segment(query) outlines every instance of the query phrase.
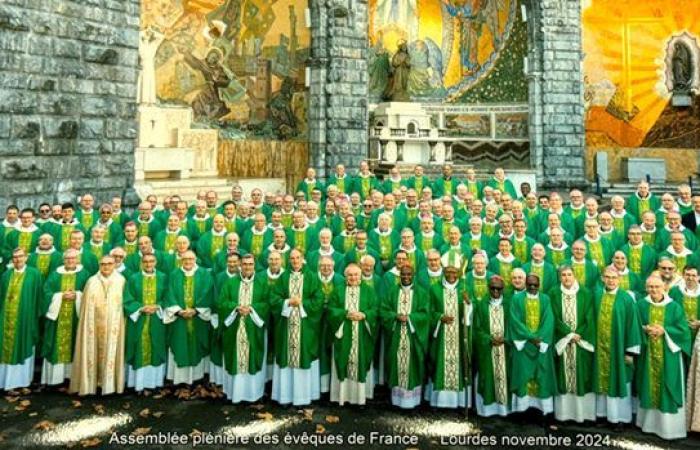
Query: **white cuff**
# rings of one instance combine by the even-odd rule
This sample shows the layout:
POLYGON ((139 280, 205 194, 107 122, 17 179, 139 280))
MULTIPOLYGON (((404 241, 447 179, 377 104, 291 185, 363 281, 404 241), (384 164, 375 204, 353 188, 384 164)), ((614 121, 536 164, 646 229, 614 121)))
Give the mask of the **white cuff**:
POLYGON ((291 299, 288 299, 284 301, 282 310, 281 315, 284 317, 289 317, 291 313, 293 307, 289 306, 289 300, 291 299))
POLYGON ((141 313, 140 309, 138 309, 128 317, 134 322, 137 322, 139 318, 141 313))
POLYGON ((250 309, 251 311, 250 316, 253 322, 257 327, 261 328, 264 326, 264 322, 257 313, 251 305, 250 309))
POLYGON ((217 329, 219 324, 219 321, 218 314, 211 314, 210 319, 210 321, 212 328, 217 329))
POLYGON ((466 322, 466 326, 468 327, 472 325, 473 309, 473 305, 474 304, 471 303, 467 304, 465 310, 466 322))
POLYGON ((583 349, 589 352, 594 353, 595 349, 595 347, 590 343, 582 339, 577 344, 583 349))
POLYGON ((344 334, 344 322, 342 322, 339 327, 335 334, 335 337, 338 339, 342 339, 344 334))
POLYGON ((541 342, 539 346, 539 349, 540 353, 545 353, 547 350, 549 346, 549 344, 542 342, 541 342))
POLYGON ((300 316, 302 318, 306 318, 307 316, 302 302, 299 306, 300 316))
POLYGON ((440 328, 442 322, 440 321, 439 321, 437 326, 436 326, 435 330, 433 334, 433 338, 437 338, 440 328))
POLYGON ((668 345, 669 349, 672 353, 676 353, 681 350, 680 347, 673 342, 669 334, 664 329, 664 335, 667 346, 668 345))
POLYGON ((178 319, 177 313, 181 311, 182 309, 179 305, 176 305, 165 308, 164 313, 163 320, 163 324, 168 324, 173 322, 178 319))
POLYGON ((525 340, 515 340, 514 343, 515 346, 518 351, 522 351, 527 341, 525 340))
POLYGON ((555 348, 557 355, 561 355, 564 351, 566 347, 571 341, 576 333, 571 332, 561 339, 555 344, 555 348))
POLYGON ((63 292, 58 292, 53 294, 48 310, 46 314, 46 318, 52 321, 56 321, 60 312, 62 301, 63 292))
POLYGON ((195 308, 198 314, 198 316, 201 320, 206 321, 210 321, 211 317, 211 309, 209 308, 195 308))
POLYGON ((625 351, 625 353, 630 353, 638 355, 640 354, 640 349, 641 351, 640 345, 636 345, 636 346, 626 348, 625 351))
POLYGON ((367 321, 363 319, 363 321, 369 335, 372 336, 372 333, 369 325, 367 321))
POLYGON ((238 313, 237 309, 234 308, 232 312, 229 315, 224 321, 224 326, 226 327, 230 327, 233 323, 237 317, 238 313))
POLYGON ((415 329, 412 323, 410 318, 409 317, 407 321, 409 328, 410 332, 413 334, 415 333, 415 329))

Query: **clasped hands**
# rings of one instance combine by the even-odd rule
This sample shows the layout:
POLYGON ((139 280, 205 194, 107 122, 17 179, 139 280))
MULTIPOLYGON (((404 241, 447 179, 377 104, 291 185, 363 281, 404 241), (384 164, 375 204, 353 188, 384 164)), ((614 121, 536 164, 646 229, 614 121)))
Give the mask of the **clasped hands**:
POLYGON ((62 296, 62 299, 65 300, 70 301, 74 301, 77 297, 76 292, 72 290, 68 291, 65 291, 62 296))
POLYGON ((648 337, 656 338, 661 336, 664 335, 665 331, 663 327, 660 325, 653 324, 649 325, 646 325, 643 327, 645 332, 650 336, 648 337))
POLYGON ((185 308, 187 309, 180 310, 177 314, 181 317, 182 317, 186 319, 190 319, 196 315, 197 313, 195 309, 193 308, 185 308))
POLYGON ((250 314, 251 312, 251 307, 249 306, 238 306, 236 309, 239 315, 240 314, 242 316, 246 316, 250 314))
POLYGON ((300 297, 296 296, 289 298, 288 305, 291 307, 297 307, 301 305, 302 301, 300 297))
POLYGON ((158 309, 158 306, 156 305, 146 305, 141 308, 140 311, 141 312, 145 314, 150 315, 154 314, 158 309))
POLYGON ((346 318, 352 321, 359 321, 364 320, 365 316, 365 314, 361 312, 357 311, 353 312, 348 312, 346 316, 346 318))

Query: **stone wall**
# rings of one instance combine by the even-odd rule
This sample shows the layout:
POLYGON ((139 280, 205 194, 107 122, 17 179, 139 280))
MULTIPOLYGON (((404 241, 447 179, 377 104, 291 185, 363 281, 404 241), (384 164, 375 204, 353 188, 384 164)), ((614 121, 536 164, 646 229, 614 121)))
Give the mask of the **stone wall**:
POLYGON ((8 203, 17 203, 21 206, 36 205, 42 201, 69 201, 87 190, 97 195, 98 200, 106 200, 113 194, 125 195, 133 184, 134 148, 136 134, 135 107, 138 66, 139 0, 1 0, 0 12, 0 209, 4 210, 8 203))
POLYGON ((586 187, 584 148, 585 142, 583 92, 581 61, 582 55, 581 26, 581 0, 528 0, 529 39, 528 70, 530 81, 530 130, 532 167, 537 170, 540 186, 546 189, 558 187, 586 187))
POLYGON ((336 164, 343 163, 352 170, 365 158, 367 149, 367 126, 368 122, 367 103, 367 49, 368 45, 367 28, 367 0, 310 0, 312 43, 310 66, 309 140, 311 151, 311 163, 317 170, 319 176, 323 178, 331 174, 336 164))

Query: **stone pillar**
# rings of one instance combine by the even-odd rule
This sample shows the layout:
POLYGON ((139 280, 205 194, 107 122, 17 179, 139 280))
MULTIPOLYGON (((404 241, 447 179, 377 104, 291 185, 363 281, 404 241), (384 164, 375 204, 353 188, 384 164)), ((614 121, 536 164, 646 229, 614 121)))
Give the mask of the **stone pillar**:
POLYGON ((528 67, 530 107, 530 134, 531 162, 537 173, 540 186, 545 189, 579 187, 586 187, 584 164, 585 160, 585 140, 582 71, 581 0, 527 0, 529 39, 528 67))
POLYGON ((366 156, 368 143, 367 130, 367 80, 368 76, 367 55, 368 38, 367 33, 367 0, 310 0, 312 38, 309 120, 311 160, 319 176, 324 178, 331 174, 336 164, 343 162, 351 172, 366 156))
POLYGON ((77 2, 56 0, 3 0, 0 4, 0 118, 0 211, 10 202, 21 206, 36 206, 43 201, 75 201, 77 195, 88 192, 95 194, 98 201, 109 200, 112 195, 130 194, 134 176, 134 149, 136 134, 136 113, 135 108, 138 65, 139 0, 77 2))

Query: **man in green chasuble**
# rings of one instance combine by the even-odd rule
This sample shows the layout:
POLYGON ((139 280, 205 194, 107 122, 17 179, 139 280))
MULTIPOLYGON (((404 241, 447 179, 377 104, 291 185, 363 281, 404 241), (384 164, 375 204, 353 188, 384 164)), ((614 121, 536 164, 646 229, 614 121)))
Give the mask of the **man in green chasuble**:
POLYGON ((9 232, 5 237, 5 252, 0 252, 9 258, 13 250, 17 248, 23 249, 27 255, 37 246, 41 231, 34 223, 34 210, 30 208, 24 208, 20 214, 20 223, 18 227, 9 232))
POLYGON ((125 352, 125 360, 127 364, 127 386, 134 389, 138 392, 147 389, 153 389, 163 386, 166 372, 165 366, 167 357, 166 344, 166 331, 163 321, 163 310, 167 285, 167 275, 155 269, 157 263, 155 253, 143 254, 142 263, 142 270, 129 278, 124 295, 124 311, 128 319, 125 352))
POLYGON ((45 281, 50 274, 58 268, 62 264, 63 260, 62 254, 57 250, 53 244, 53 236, 47 233, 43 233, 40 237, 37 247, 34 250, 29 256, 27 263, 29 266, 38 269, 45 281))
POLYGON ((42 342, 42 351, 43 361, 41 383, 51 385, 62 384, 66 379, 70 378, 78 319, 83 289, 90 275, 79 264, 79 256, 77 250, 69 249, 63 255, 63 264, 50 274, 44 285, 41 313, 45 318, 42 342))
POLYGON ((218 315, 221 319, 223 350, 224 371, 222 382, 224 393, 233 404, 243 401, 256 402, 263 396, 266 377, 266 354, 268 318, 270 305, 268 284, 262 274, 256 274, 254 257, 250 254, 242 257, 240 275, 228 279, 221 290, 217 301, 218 315))
POLYGON ((556 393, 556 382, 552 348, 554 344, 554 318, 549 297, 545 294, 539 292, 540 281, 537 275, 531 274, 526 277, 526 292, 514 295, 511 301, 507 338, 514 348, 512 355, 512 376, 510 382, 510 391, 512 395, 512 411, 523 412, 531 408, 539 409, 545 416, 553 412, 553 397, 556 393))
POLYGON ((319 261, 318 266, 318 270, 315 274, 317 283, 321 290, 323 301, 323 317, 322 315, 319 343, 319 356, 321 380, 321 392, 325 393, 330 391, 331 376, 332 343, 333 344, 331 329, 327 323, 329 303, 337 289, 341 289, 345 282, 343 276, 334 270, 335 266, 333 259, 329 256, 322 256, 319 261))
POLYGON ((376 340, 379 305, 375 290, 369 285, 362 283, 361 270, 359 266, 353 263, 345 269, 346 283, 341 276, 330 296, 328 307, 329 337, 332 343, 331 362, 331 376, 330 389, 332 402, 338 402, 341 406, 345 403, 364 405, 367 399, 373 398, 374 384, 373 358, 376 340))
POLYGON ((643 332, 639 362, 635 375, 638 401, 636 424, 644 433, 653 433, 664 439, 682 439, 686 437, 685 371, 682 355, 690 356, 692 346, 690 330, 681 304, 672 300, 664 291, 664 282, 657 276, 653 275, 646 280, 647 296, 636 304, 643 332))
POLYGON ((428 294, 424 287, 414 284, 413 270, 406 264, 400 271, 400 284, 390 287, 381 306, 380 313, 384 332, 386 381, 391 390, 391 400, 393 405, 405 409, 412 409, 420 404, 422 397, 422 387, 426 367, 425 360, 428 343, 430 306, 428 294))
POLYGON ((596 398, 592 388, 592 376, 595 335, 595 323, 592 297, 589 291, 577 282, 572 267, 562 266, 559 270, 559 277, 562 282, 552 289, 550 296, 555 323, 554 334, 556 355, 555 359, 558 389, 555 399, 555 418, 560 421, 572 420, 577 422, 596 421, 596 398))
POLYGON ((182 258, 182 268, 174 270, 169 276, 163 323, 168 326, 168 348, 167 377, 175 384, 190 384, 202 378, 207 371, 209 365, 211 308, 213 307, 213 280, 209 271, 196 265, 194 252, 188 250, 182 258))
POLYGON ((35 347, 38 342, 39 325, 38 321, 43 282, 42 277, 38 270, 26 265, 27 255, 23 249, 17 247, 12 253, 12 266, 5 271, 0 278, 0 390, 9 390, 30 385, 34 374, 34 367, 35 347))

